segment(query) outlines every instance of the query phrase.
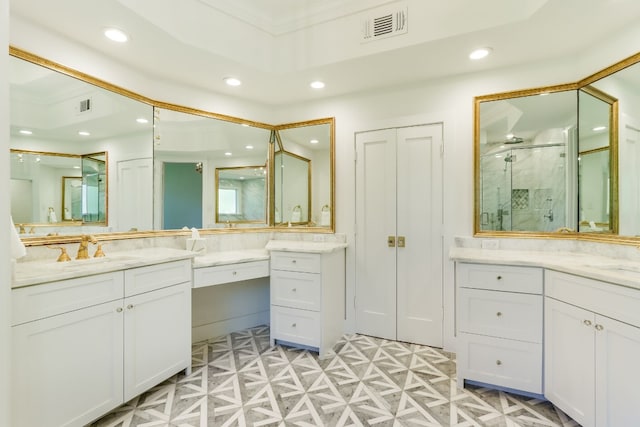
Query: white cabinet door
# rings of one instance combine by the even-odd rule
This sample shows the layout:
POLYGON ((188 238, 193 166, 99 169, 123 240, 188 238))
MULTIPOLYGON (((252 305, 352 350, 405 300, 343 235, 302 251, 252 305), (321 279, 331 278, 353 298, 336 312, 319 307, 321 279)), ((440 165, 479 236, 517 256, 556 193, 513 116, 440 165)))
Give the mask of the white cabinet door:
POLYGON ((123 328, 122 301, 118 300, 19 325, 13 328, 13 385, 12 389, 14 401, 13 414, 13 425, 22 427, 61 426, 73 426, 84 425, 123 403, 123 328))
POLYGON ((640 411, 638 399, 638 384, 640 384, 640 364, 638 364, 638 358, 640 354, 640 329, 603 316, 596 316, 596 394, 595 394, 597 426, 640 426, 640 411))
POLYGON ((595 330, 594 325, 595 317, 592 312, 549 298, 545 298, 545 385, 545 396, 552 402, 584 427, 593 426, 595 419, 595 409, 594 405, 595 393, 595 330))
POLYGON ((191 296, 190 282, 181 284, 125 298, 124 360, 125 402, 136 396, 181 370, 186 366, 190 366, 191 296))

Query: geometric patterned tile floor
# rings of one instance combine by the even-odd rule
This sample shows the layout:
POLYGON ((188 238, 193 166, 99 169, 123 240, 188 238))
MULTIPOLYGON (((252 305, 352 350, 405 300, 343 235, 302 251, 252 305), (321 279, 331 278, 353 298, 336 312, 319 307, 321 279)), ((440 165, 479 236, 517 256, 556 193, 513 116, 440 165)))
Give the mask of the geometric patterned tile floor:
POLYGON ((471 387, 461 390, 456 388, 454 355, 434 348, 359 335, 345 335, 335 347, 336 355, 319 361, 316 353, 279 345, 269 347, 269 326, 261 326, 195 344, 192 348, 192 375, 178 374, 111 412, 91 425, 98 427, 164 426, 168 427, 207 426, 417 426, 546 426, 571 427, 579 425, 548 402, 484 388, 471 387))

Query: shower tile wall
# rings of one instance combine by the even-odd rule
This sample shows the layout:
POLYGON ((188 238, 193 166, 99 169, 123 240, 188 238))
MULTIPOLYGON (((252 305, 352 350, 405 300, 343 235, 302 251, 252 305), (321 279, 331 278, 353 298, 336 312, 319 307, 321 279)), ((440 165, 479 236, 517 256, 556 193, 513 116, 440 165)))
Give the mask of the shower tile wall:
POLYGON ((501 158, 494 155, 486 156, 482 159, 482 212, 481 225, 483 230, 542 231, 552 231, 564 225, 566 218, 565 146, 534 146, 515 149, 502 153, 501 158))

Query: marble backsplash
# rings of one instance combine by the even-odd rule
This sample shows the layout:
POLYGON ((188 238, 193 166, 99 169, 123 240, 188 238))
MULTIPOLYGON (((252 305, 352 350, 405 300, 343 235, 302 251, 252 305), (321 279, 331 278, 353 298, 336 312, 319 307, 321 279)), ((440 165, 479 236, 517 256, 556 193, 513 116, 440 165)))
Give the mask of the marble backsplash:
MULTIPOLYGON (((225 251, 235 251, 247 249, 263 249, 269 240, 314 241, 344 243, 346 239, 346 234, 301 233, 270 231, 260 232, 226 233, 206 234, 201 236, 205 241, 206 253, 225 251)), ((98 241, 107 257, 112 253, 159 247, 178 249, 186 249, 186 240, 190 238, 192 234, 186 233, 173 236, 157 236, 131 239, 100 241, 100 235, 96 236, 98 241)), ((70 257, 75 258, 78 247, 78 243, 37 246, 27 247, 27 255, 17 262, 27 262, 45 259, 56 259, 60 251, 51 249, 59 247, 65 247, 70 257)), ((92 257, 98 245, 90 245, 89 251, 92 257)))

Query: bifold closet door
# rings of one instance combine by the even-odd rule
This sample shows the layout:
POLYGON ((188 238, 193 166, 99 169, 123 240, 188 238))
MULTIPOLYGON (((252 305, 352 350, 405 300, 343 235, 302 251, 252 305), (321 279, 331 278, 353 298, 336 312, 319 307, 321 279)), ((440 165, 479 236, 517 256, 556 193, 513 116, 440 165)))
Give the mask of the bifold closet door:
POLYGON ((395 129, 359 133, 356 138, 356 217, 356 326, 359 333, 390 339, 396 339, 396 248, 387 241, 391 235, 395 239, 396 215, 396 133, 395 129))
POLYGON ((442 240, 441 236, 442 214, 442 126, 437 124, 367 132, 356 135, 356 331, 368 335, 442 347, 442 240))

